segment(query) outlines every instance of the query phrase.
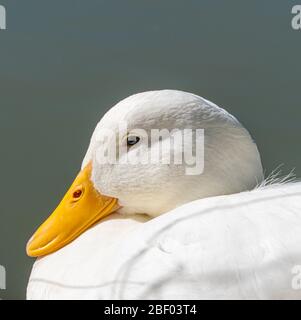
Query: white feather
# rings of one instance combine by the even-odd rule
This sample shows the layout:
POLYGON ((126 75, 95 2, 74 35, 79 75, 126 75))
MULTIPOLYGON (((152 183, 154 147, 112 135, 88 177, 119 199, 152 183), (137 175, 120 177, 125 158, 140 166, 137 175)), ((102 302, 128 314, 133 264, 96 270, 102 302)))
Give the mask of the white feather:
POLYGON ((192 202, 145 223, 137 220, 116 214, 114 218, 107 219, 86 232, 74 242, 57 252, 37 261, 33 269, 27 291, 29 299, 210 299, 278 299, 301 298, 301 289, 297 290, 292 287, 294 265, 301 265, 301 184, 297 183, 225 196, 203 199, 192 202))
POLYGON ((93 161, 92 181, 97 189, 105 194, 118 197, 122 203, 123 209, 100 222, 64 248, 52 254, 37 260, 33 268, 27 291, 27 299, 242 299, 276 299, 301 298, 301 290, 293 286, 295 267, 301 264, 301 183, 284 183, 270 184, 274 176, 264 183, 259 153, 249 134, 233 116, 205 99, 178 91, 165 90, 134 95, 119 103, 107 113, 98 125, 93 135, 83 166, 89 161, 93 161), (104 127, 117 128, 118 121, 127 119, 132 127, 142 127, 147 129, 153 126, 162 126, 184 128, 188 126, 205 128, 205 170, 203 175, 196 177, 182 175, 183 168, 153 166, 129 168, 114 166, 100 166, 95 160, 96 137, 99 129, 104 127))

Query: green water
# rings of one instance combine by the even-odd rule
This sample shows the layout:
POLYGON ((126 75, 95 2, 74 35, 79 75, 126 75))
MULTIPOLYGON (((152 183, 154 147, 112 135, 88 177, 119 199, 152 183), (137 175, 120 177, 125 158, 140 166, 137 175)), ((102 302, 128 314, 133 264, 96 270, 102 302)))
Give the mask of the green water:
POLYGON ((267 173, 282 163, 286 172, 295 167, 297 176, 301 176, 300 122, 301 114, 301 31, 294 31, 291 27, 291 7, 299 1, 280 0, 252 1, 183 0, 83 1, 69 0, 35 1, 0 0, 7 10, 7 30, 0 32, 0 125, 1 131, 0 264, 5 266, 7 271, 7 291, 0 290, 0 299, 24 298, 26 285, 33 261, 25 255, 25 244, 34 230, 53 209, 62 196, 78 170, 94 127, 105 111, 121 99, 133 93, 152 89, 171 88, 189 91, 205 97, 224 107, 236 116, 250 131, 258 144, 267 173))

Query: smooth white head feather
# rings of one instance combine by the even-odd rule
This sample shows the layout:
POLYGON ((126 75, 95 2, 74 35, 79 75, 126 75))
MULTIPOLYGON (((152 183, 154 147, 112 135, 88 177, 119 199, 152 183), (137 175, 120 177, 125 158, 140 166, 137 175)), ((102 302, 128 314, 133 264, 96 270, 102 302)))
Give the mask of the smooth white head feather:
MULTIPOLYGON (((231 194, 252 189, 263 180, 263 172, 259 153, 257 147, 247 130, 241 125, 237 119, 220 107, 205 99, 193 94, 175 90, 162 90, 141 93, 133 95, 123 100, 110 109, 99 122, 92 136, 90 144, 82 165, 84 167, 89 161, 93 162, 92 180, 97 190, 103 194, 118 198, 121 206, 120 213, 133 214, 142 213, 151 216, 157 216, 181 205, 197 199, 214 196, 231 194), (186 175, 184 165, 171 165, 145 164, 141 165, 121 164, 99 164, 96 158, 96 152, 100 142, 99 135, 103 128, 118 131, 120 122, 126 121, 129 131, 139 128, 149 133, 151 129, 204 129, 205 138, 204 163, 204 172, 199 175, 186 175)), ((141 140, 135 149, 144 147, 146 142, 141 140)), ((151 152, 152 146, 148 146, 147 152, 151 152)))

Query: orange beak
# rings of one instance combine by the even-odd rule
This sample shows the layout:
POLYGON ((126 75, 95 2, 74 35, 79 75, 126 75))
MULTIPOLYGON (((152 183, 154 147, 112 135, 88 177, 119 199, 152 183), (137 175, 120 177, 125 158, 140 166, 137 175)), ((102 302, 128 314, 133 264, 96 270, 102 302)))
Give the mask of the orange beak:
POLYGON ((78 175, 61 202, 54 212, 50 216, 37 230, 29 241, 26 249, 28 256, 35 257, 46 255, 56 251, 63 247, 72 241, 94 224, 119 208, 117 203, 117 199, 101 195, 94 187, 90 179, 93 164, 89 163, 78 175))

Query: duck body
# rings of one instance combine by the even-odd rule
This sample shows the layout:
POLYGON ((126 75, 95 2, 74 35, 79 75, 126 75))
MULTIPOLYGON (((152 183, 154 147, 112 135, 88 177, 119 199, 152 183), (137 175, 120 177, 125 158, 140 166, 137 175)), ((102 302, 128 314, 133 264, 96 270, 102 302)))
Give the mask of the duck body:
POLYGON ((27 299, 270 299, 301 298, 300 280, 301 275, 301 183, 294 183, 265 185, 260 155, 256 145, 250 134, 236 118, 210 101, 190 93, 174 90, 161 90, 136 94, 121 101, 108 111, 99 122, 93 134, 80 172, 55 211, 38 229, 27 245, 27 251, 30 256, 39 257, 35 263, 28 284, 27 299), (161 142, 148 141, 154 130, 166 130, 170 133, 176 129, 183 134, 188 128, 196 138, 199 128, 204 134, 202 140, 189 139, 177 144, 170 144, 170 136, 162 135, 161 142), (169 154, 186 159, 188 149, 197 154, 199 147, 203 148, 203 158, 189 157, 187 162, 167 162, 169 154), (161 147, 162 157, 159 162, 133 163, 123 160, 144 158, 156 152, 161 147), (104 161, 104 146, 114 150, 118 147, 117 162, 104 161), (192 164, 204 170, 195 173, 190 170, 192 164), (126 122, 126 130, 120 130, 120 124, 126 122))
POLYGON ((244 192, 201 199, 188 203, 152 219, 142 215, 127 216, 116 212, 91 228, 74 241, 58 251, 36 260, 29 281, 27 292, 27 299, 301 299, 300 273, 301 267, 301 182, 288 184, 267 186, 244 192))

